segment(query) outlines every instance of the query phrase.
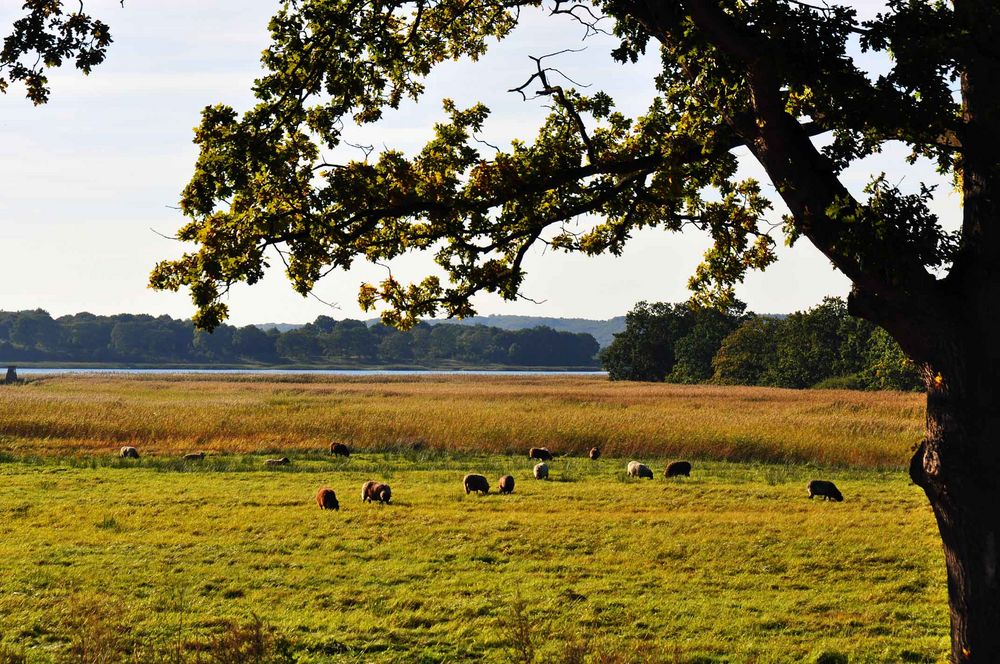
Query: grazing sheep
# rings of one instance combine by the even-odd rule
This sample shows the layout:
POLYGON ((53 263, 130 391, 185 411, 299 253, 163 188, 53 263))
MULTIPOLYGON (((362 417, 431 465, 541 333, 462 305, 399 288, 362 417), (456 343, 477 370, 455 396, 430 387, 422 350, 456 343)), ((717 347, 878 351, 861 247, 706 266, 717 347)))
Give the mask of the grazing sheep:
POLYGON ((129 458, 136 459, 140 458, 136 447, 130 446, 123 446, 120 450, 120 458, 129 458))
POLYGON ((206 456, 206 452, 198 452, 196 453, 188 453, 183 455, 183 459, 187 461, 196 460, 204 460, 206 456))
POLYGON ((598 460, 601 456, 601 452, 600 448, 595 446, 589 450, 589 458, 594 461, 598 460))
POLYGON ((324 487, 318 490, 316 494, 316 501, 320 508, 326 510, 339 510, 339 504, 334 490, 324 487))
POLYGON ((553 454, 546 448, 539 448, 531 447, 528 454, 530 459, 537 459, 541 461, 553 460, 553 454))
POLYGON ((647 466, 636 461, 630 461, 627 466, 627 474, 632 477, 653 479, 654 476, 652 470, 647 466))
POLYGON ((844 500, 843 496, 839 490, 833 482, 822 480, 811 480, 807 486, 808 497, 811 499, 815 496, 823 497, 825 499, 840 502, 844 500))
POLYGON ((340 443, 335 442, 330 444, 330 453, 335 456, 350 457, 350 450, 346 444, 340 443))
POLYGON ((501 494, 509 494, 513 492, 515 482, 513 476, 509 475, 504 475, 506 476, 501 477, 498 484, 498 489, 501 494))
POLYGON ((484 495, 488 494, 490 487, 488 480, 485 476, 477 474, 467 474, 462 481, 467 495, 471 492, 476 492, 484 495))
POLYGON ((691 463, 686 461, 678 461, 669 463, 665 471, 665 475, 667 478, 679 476, 690 476, 691 468, 691 463))
POLYGON ((290 460, 287 456, 275 459, 268 459, 264 461, 264 464, 268 466, 285 465, 290 464, 290 460))
POLYGON ((389 485, 373 481, 368 481, 363 484, 362 491, 362 496, 363 502, 379 502, 386 503, 390 502, 391 496, 391 489, 389 485))
POLYGON ((534 466, 533 472, 536 480, 548 479, 549 469, 547 465, 543 462, 534 466))

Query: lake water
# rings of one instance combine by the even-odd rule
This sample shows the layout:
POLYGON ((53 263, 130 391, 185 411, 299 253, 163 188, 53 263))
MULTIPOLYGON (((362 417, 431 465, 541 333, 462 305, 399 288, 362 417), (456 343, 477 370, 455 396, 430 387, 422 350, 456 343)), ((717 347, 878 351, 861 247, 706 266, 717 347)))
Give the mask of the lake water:
POLYGON ((573 375, 578 376, 605 376, 607 372, 601 371, 489 370, 406 370, 366 369, 348 370, 326 369, 213 369, 169 368, 162 369, 106 368, 47 368, 17 367, 18 375, 91 374, 232 374, 257 375, 319 375, 348 376, 451 375, 541 376, 573 375))

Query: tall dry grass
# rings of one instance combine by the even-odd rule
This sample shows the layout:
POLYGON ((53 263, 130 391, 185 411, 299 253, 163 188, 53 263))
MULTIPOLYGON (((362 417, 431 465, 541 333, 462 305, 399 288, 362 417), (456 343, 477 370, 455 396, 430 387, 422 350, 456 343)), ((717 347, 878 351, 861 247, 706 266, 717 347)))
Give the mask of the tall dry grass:
POLYGON ((0 450, 19 455, 53 455, 109 453, 122 444, 137 444, 146 455, 172 455, 197 449, 239 453, 323 449, 334 439, 362 449, 388 450, 420 443, 429 449, 506 454, 522 453, 530 446, 546 446, 557 453, 578 454, 597 444, 610 456, 685 456, 744 461, 805 462, 873 467, 903 466, 923 433, 923 396, 907 393, 614 383, 598 377, 558 376, 533 377, 429 376, 230 378, 191 376, 65 376, 41 379, 22 386, 0 388, 0 450))

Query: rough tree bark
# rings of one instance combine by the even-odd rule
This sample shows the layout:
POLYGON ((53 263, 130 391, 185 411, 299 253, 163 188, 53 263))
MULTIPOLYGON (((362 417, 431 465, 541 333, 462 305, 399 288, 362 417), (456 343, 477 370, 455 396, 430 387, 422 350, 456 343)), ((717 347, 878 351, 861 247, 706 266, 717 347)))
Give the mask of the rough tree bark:
POLYGON ((988 0, 955 0, 953 6, 960 23, 968 27, 968 52, 973 53, 961 77, 963 121, 961 181, 963 205, 962 250, 947 278, 941 284, 953 306, 946 316, 954 321, 953 332, 937 340, 938 358, 928 364, 927 434, 911 462, 910 473, 913 481, 923 489, 933 509, 943 544, 948 581, 953 661, 957 663, 1000 663, 1000 592, 998 542, 1000 535, 1000 349, 996 348, 1000 330, 1000 172, 1000 91, 997 87, 1000 65, 994 46, 1000 23, 1000 6, 988 0))
POLYGON ((952 644, 952 660, 957 663, 975 663, 1000 662, 1000 591, 998 543, 1000 532, 1000 456, 997 443, 1000 422, 994 390, 987 388, 971 399, 935 374, 930 380, 927 404, 927 436, 912 458, 910 472, 913 481, 923 489, 934 511, 943 544, 948 583, 952 644))

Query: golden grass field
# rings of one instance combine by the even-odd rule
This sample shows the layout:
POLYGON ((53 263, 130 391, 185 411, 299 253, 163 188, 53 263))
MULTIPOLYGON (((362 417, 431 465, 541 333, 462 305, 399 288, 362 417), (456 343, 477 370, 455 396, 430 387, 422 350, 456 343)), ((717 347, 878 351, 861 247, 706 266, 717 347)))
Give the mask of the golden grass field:
POLYGON ((941 551, 930 508, 902 470, 922 427, 922 397, 910 394, 613 384, 598 377, 452 377, 224 379, 183 377, 56 377, 0 389, 0 662, 264 662, 281 664, 331 662, 779 663, 944 662, 948 647, 947 604, 941 551), (516 476, 514 495, 466 496, 460 482, 466 472, 516 476), (550 481, 534 481, 525 448, 541 444, 557 452, 550 481), (847 497, 841 504, 807 499, 804 484, 815 476, 834 480, 847 497), (390 505, 361 504, 360 485, 369 478, 387 481, 394 489, 390 505), (682 456, 695 460, 692 478, 665 480, 664 464, 682 456), (324 484, 338 491, 340 512, 320 511, 313 500, 316 489, 324 484), (653 481, 626 479, 623 467, 634 457, 657 472, 653 481), (322 451, 336 438, 356 449, 349 459, 334 458, 322 451), (135 444, 143 455, 138 461, 115 458, 122 444, 135 444), (178 455, 202 448, 211 453, 203 462, 182 462, 178 455), (289 466, 265 467, 262 460, 279 452, 292 458, 289 466), (578 454, 596 442, 606 454, 596 463, 578 454))
POLYGON ((1 392, 0 451, 35 454, 99 454, 132 443, 151 455, 173 455, 195 449, 232 453, 286 450, 319 450, 337 438, 357 448, 386 451, 421 443, 432 449, 499 454, 519 454, 531 446, 549 446, 555 453, 578 454, 597 444, 612 456, 643 455, 686 456, 738 461, 803 462, 864 467, 903 467, 922 436, 924 397, 909 393, 840 391, 612 383, 601 377, 548 376, 540 377, 426 376, 305 378, 301 377, 222 379, 215 377, 81 376, 45 378, 1 392))

